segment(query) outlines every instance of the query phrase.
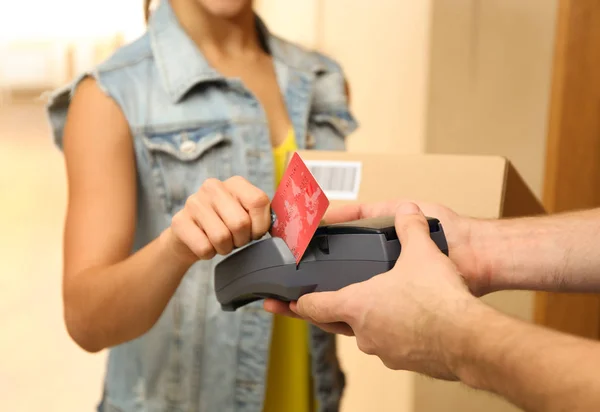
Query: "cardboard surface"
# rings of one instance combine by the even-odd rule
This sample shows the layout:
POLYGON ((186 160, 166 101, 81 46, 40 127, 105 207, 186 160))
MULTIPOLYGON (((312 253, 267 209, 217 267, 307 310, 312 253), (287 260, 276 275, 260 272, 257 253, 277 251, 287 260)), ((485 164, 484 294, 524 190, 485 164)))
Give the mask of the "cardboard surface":
MULTIPOLYGON (((355 199, 331 200, 331 207, 350 202, 372 202, 397 199, 418 200, 441 203, 464 215, 481 218, 517 217, 544 213, 544 209, 511 163, 506 158, 495 156, 442 155, 413 155, 341 152, 300 151, 300 156, 310 165, 310 161, 321 161, 350 162, 360 162, 360 185, 355 199)), ((410 372, 389 371, 378 358, 365 355, 358 350, 355 339, 340 336, 338 352, 347 378, 347 387, 342 407, 342 412, 356 412, 368 410, 407 412, 445 412, 450 411, 479 412, 485 409, 490 412, 506 412, 519 410, 496 396, 472 390, 461 384, 432 380, 410 372)), ((531 322, 533 312, 533 292, 508 291, 495 293, 484 297, 484 301, 501 311, 531 322)))
POLYGON ((499 156, 443 155, 434 154, 422 155, 412 155, 344 152, 300 151, 300 156, 305 160, 361 162, 362 166, 360 187, 357 200, 332 201, 332 206, 353 202, 372 202, 402 198, 436 202, 442 203, 461 214, 483 218, 491 218, 543 213, 543 207, 508 160, 499 156))

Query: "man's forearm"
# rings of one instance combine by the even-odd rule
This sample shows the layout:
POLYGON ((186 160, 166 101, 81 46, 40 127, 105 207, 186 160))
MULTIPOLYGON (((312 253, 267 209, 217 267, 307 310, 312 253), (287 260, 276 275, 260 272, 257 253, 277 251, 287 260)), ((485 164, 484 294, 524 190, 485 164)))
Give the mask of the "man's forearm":
POLYGON ((493 290, 516 289, 574 292, 600 291, 600 209, 548 216, 479 222, 481 228, 472 240, 474 247, 483 249, 489 263, 490 286, 493 290))
POLYGON ((564 411, 597 411, 600 407, 600 377, 597 366, 600 362, 600 344, 549 330, 508 317, 478 302, 465 315, 458 325, 449 325, 445 338, 451 348, 449 361, 458 377, 469 386, 498 394, 527 411, 543 412, 564 411))

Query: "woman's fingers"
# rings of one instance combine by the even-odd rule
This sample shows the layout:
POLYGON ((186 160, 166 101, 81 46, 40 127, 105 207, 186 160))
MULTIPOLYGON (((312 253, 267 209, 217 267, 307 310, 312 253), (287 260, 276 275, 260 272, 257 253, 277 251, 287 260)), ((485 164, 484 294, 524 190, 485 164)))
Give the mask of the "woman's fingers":
POLYGON ((269 229, 271 225, 270 201, 266 193, 249 182, 245 179, 239 176, 235 176, 224 182, 225 186, 232 195, 238 200, 240 204, 249 215, 251 223, 251 235, 254 240, 260 239, 269 229))
POLYGON ((218 254, 222 255, 230 253, 233 249, 233 239, 230 231, 213 207, 209 199, 205 196, 195 196, 189 198, 186 207, 191 215, 196 224, 204 233, 218 254))
POLYGON ((241 247, 252 241, 252 221, 250 215, 244 208, 234 193, 232 193, 224 183, 217 180, 210 182, 203 186, 212 207, 218 216, 226 226, 232 237, 234 247, 241 247))

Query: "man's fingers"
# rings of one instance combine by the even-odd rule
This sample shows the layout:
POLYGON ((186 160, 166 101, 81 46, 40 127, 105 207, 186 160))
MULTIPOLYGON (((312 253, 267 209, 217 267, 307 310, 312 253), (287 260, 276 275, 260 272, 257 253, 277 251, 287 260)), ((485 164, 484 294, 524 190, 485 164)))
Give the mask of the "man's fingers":
POLYGON ((312 293, 304 295, 298 300, 296 304, 291 305, 291 309, 297 314, 314 323, 322 323, 349 322, 346 294, 344 290, 333 292, 324 292, 312 293))
POLYGON ((323 219, 326 224, 333 224, 346 222, 360 219, 362 218, 361 213, 363 205, 359 204, 352 204, 343 206, 330 209, 327 211, 323 219))
POLYGON ((354 333, 352 329, 348 324, 341 322, 324 324, 316 323, 312 323, 317 327, 329 333, 342 335, 349 336, 354 336, 354 333))
POLYGON ((296 308, 296 303, 294 302, 290 303, 278 301, 273 299, 265 299, 263 306, 266 311, 275 314, 303 320, 310 322, 317 327, 329 333, 338 334, 349 336, 354 336, 354 332, 348 324, 342 322, 330 323, 319 323, 311 322, 310 319, 306 319, 294 312, 291 308, 296 308))
MULTIPOLYGON (((344 322, 340 322, 320 323, 308 317, 304 317, 297 315, 295 315, 311 323, 317 327, 327 332, 334 334, 339 334, 349 336, 354 336, 354 332, 348 324, 344 322)), ((297 302, 290 302, 289 308, 292 312, 299 313, 298 304, 297 302)))
POLYGON ((394 216, 397 210, 400 205, 407 202, 403 200, 397 199, 395 200, 366 204, 362 205, 362 218, 374 218, 386 216, 394 216))
POLYGON ((386 216, 393 216, 399 205, 403 202, 399 200, 392 200, 394 201, 389 201, 366 204, 353 204, 332 208, 325 214, 324 221, 328 224, 342 223, 350 221, 368 218, 372 218, 386 216))
POLYGON ((394 200, 372 203, 346 205, 329 209, 324 218, 325 222, 328 224, 342 223, 354 220, 372 218, 387 216, 394 216, 399 206, 406 202, 406 200, 398 199, 394 200))
POLYGON ((395 223, 396 230, 398 237, 403 249, 414 247, 431 247, 432 241, 430 236, 429 225, 426 218, 423 213, 417 205, 413 203, 406 202, 401 204, 396 210, 395 223))
POLYGON ((302 319, 302 317, 295 313, 290 309, 290 305, 288 302, 284 302, 273 299, 265 299, 263 306, 266 311, 274 314, 296 318, 302 319))

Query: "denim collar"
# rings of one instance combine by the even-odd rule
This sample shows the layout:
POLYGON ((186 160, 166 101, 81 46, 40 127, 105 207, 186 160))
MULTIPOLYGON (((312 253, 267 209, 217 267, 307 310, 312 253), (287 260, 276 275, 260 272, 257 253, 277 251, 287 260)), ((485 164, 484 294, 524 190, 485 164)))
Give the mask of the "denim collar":
MULTIPOLYGON (((227 81, 225 77, 212 67, 181 26, 168 0, 162 0, 150 19, 148 28, 153 54, 165 89, 174 103, 179 102, 191 88, 201 83, 210 82, 227 81)), ((310 74, 325 70, 323 64, 317 58, 305 59, 294 52, 294 46, 272 35, 260 17, 256 16, 257 27, 264 46, 277 63, 282 63, 289 69, 310 74)))

